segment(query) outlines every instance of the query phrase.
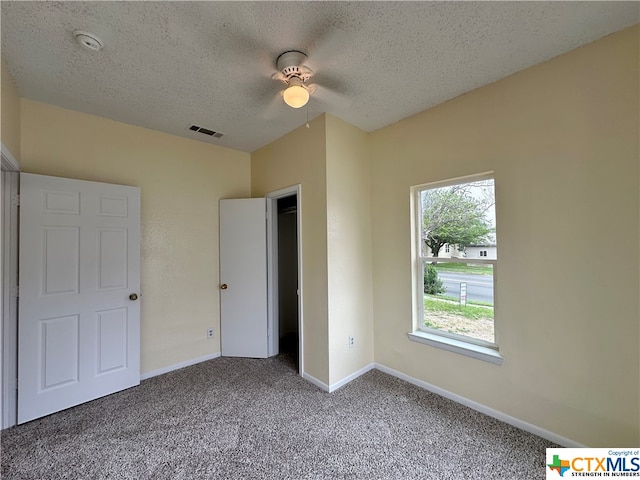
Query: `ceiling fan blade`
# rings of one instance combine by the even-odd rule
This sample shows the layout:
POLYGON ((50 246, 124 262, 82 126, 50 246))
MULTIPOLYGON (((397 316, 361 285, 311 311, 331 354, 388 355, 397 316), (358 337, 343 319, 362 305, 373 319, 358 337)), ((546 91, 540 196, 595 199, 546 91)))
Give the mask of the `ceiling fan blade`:
POLYGON ((339 93, 333 90, 323 86, 314 84, 315 90, 312 97, 318 101, 328 106, 336 107, 340 108, 344 108, 350 106, 350 102, 346 96, 339 93))
POLYGON ((315 72, 321 71, 319 67, 325 66, 330 64, 332 59, 336 57, 340 52, 344 50, 346 45, 348 45, 348 35, 346 31, 334 26, 326 30, 314 38, 319 39, 311 44, 308 54, 308 60, 304 63, 315 72))
POLYGON ((286 108, 289 108, 285 104, 282 97, 282 91, 273 96, 271 100, 266 107, 261 115, 262 118, 266 120, 272 120, 277 118, 286 112, 286 108))

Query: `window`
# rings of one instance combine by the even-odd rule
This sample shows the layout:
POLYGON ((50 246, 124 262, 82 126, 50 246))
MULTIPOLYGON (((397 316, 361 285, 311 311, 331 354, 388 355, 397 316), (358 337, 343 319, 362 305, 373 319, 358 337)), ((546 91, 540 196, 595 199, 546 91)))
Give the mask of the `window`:
POLYGON ((414 330, 410 338, 417 341, 496 363, 501 364, 502 360, 497 348, 494 319, 494 303, 495 273, 497 266, 497 250, 494 181, 491 173, 414 187, 412 201, 414 216, 413 226, 414 254, 414 330), (444 257, 439 254, 454 252, 444 257))

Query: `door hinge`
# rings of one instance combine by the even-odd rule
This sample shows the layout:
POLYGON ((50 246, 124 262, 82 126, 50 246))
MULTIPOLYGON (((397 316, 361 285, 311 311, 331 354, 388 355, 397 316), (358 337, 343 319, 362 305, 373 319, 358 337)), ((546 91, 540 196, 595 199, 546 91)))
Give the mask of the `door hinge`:
POLYGON ((19 286, 14 286, 16 287, 11 287, 10 292, 10 296, 13 297, 19 297, 19 286))
POLYGON ((11 202, 12 206, 17 207, 21 206, 20 205, 20 194, 14 194, 11 199, 11 202))

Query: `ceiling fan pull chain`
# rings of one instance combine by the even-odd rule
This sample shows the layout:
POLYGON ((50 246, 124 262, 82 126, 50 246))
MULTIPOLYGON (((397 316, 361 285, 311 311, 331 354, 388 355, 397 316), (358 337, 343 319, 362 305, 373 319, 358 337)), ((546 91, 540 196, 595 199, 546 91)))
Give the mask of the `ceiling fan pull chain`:
POLYGON ((306 128, 310 128, 309 121, 308 103, 307 102, 306 109, 306 128))

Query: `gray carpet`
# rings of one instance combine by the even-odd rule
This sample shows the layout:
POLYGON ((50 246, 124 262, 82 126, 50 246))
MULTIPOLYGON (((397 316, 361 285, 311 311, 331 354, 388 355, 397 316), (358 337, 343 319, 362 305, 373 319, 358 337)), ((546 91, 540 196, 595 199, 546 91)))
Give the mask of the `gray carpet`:
POLYGON ((297 376, 291 360, 281 356, 265 360, 220 358, 147 380, 136 387, 2 432, 1 479, 395 479, 543 479, 545 475, 545 450, 551 443, 383 373, 373 370, 329 395, 297 376))

